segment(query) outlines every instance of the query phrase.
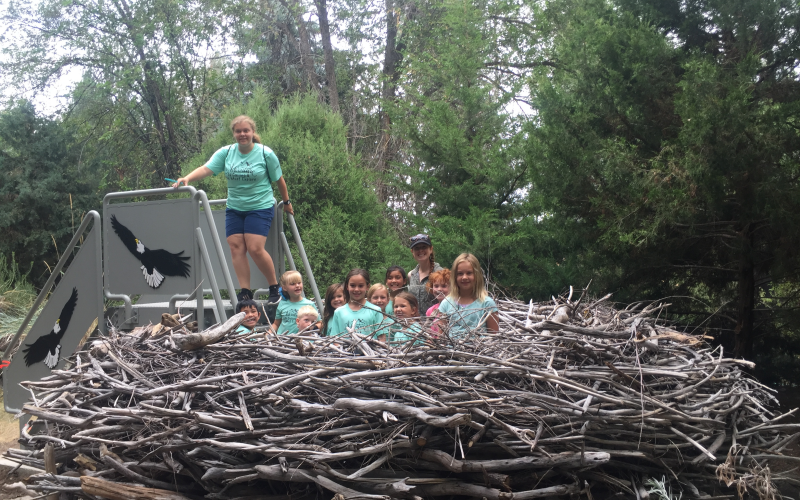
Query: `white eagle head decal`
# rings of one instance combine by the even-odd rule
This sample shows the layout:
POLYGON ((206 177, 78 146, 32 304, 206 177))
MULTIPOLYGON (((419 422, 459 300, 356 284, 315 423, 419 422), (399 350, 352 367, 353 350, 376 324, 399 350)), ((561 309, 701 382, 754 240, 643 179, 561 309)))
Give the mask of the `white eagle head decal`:
POLYGON ((135 240, 136 244, 136 248, 138 253, 143 254, 145 250, 145 248, 142 242, 138 239, 135 240))

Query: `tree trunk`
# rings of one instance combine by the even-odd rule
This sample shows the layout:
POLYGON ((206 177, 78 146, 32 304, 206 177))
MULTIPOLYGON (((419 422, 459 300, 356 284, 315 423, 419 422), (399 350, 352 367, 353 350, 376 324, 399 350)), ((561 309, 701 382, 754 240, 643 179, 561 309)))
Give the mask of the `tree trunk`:
POLYGON ((741 253, 739 265, 737 293, 738 297, 737 310, 737 324, 735 328, 735 339, 734 356, 752 360, 754 333, 755 276, 754 278, 755 267, 752 250, 753 238, 750 224, 746 224, 740 233, 741 239, 741 253))
POLYGON ((330 34, 330 27, 328 22, 328 18, 326 0, 314 0, 317 8, 324 54, 326 75, 329 103, 333 111, 339 113, 338 89, 336 81, 334 60, 330 34))
POLYGON ((178 149, 177 136, 172 119, 171 111, 164 101, 161 92, 160 86, 156 76, 157 69, 147 57, 144 50, 143 43, 137 37, 137 32, 130 6, 126 0, 117 0, 116 5, 122 23, 126 26, 140 63, 142 65, 143 81, 139 81, 143 97, 152 114, 152 122, 155 127, 165 163, 164 176, 175 178, 176 174, 180 174, 180 170, 177 164, 177 155, 178 149), (164 123, 160 120, 163 113, 164 123), (164 129, 166 124, 166 133, 164 129))
MULTIPOLYGON (((396 152, 392 140, 392 132, 391 119, 387 110, 388 105, 395 100, 397 83, 399 76, 397 70, 402 59, 402 55, 397 48, 398 17, 395 10, 394 0, 385 0, 387 34, 384 58, 383 73, 384 78, 382 91, 383 107, 380 118, 381 122, 381 138, 379 144, 377 168, 382 177, 389 169, 389 165, 396 152)), ((384 181, 379 177, 378 184, 378 195, 381 201, 385 202, 388 197, 388 193, 384 181)))
MULTIPOLYGON (((299 4, 297 4, 296 20, 298 28, 300 43, 300 49, 301 61, 311 89, 320 92, 320 86, 314 66, 314 62, 310 44, 310 38, 302 14, 299 4)), ((338 109, 338 94, 336 104, 338 109)), ((326 65, 327 63, 327 54, 326 56, 326 65)))

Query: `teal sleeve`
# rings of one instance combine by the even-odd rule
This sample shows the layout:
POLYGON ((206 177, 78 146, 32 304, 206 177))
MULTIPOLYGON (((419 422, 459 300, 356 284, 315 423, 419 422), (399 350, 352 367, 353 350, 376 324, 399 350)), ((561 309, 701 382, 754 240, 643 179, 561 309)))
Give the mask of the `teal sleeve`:
POLYGON ((327 336, 340 336, 345 330, 342 324, 341 316, 337 310, 328 325, 328 329, 327 336))
POLYGON ((487 298, 484 302, 484 309, 488 309, 492 312, 498 312, 498 308, 495 302, 492 298, 488 297, 487 298))
POLYGON ((388 340, 391 336, 391 326, 393 325, 394 321, 386 316, 374 331, 372 336, 376 338, 381 335, 386 335, 388 340))
POLYGON ((264 147, 265 151, 266 167, 269 174, 269 177, 274 183, 282 177, 282 170, 279 161, 277 157, 271 149, 264 147))
POLYGON ((385 312, 388 315, 393 315, 393 301, 389 301, 386 307, 385 312))
POLYGON ((220 173, 224 171, 225 167, 225 160, 230 146, 221 148, 214 153, 209 161, 205 166, 211 170, 215 175, 220 173))
POLYGON ((454 312, 454 309, 452 303, 449 298, 446 298, 441 304, 439 308, 439 310, 444 316, 448 316, 454 312))
POLYGON ((374 319, 373 321, 372 332, 369 334, 374 337, 375 336, 375 332, 379 330, 384 322, 385 317, 382 312, 378 311, 374 311, 374 319))
POLYGON ((275 318, 276 320, 281 319, 282 321, 283 317, 283 309, 282 304, 283 306, 283 301, 282 299, 280 304, 279 302, 279 304, 276 311, 275 318))

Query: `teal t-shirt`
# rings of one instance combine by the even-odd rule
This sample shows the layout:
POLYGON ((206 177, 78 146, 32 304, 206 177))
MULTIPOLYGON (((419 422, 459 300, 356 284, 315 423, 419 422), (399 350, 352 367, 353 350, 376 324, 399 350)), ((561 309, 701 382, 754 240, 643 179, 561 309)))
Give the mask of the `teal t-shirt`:
POLYGON ((254 331, 243 325, 241 325, 235 330, 234 334, 244 334, 251 333, 254 331))
POLYGON ((277 157, 271 149, 260 144, 255 144, 252 150, 247 155, 243 155, 239 152, 238 143, 218 149, 206 165, 215 175, 224 171, 228 187, 227 207, 239 211, 248 211, 268 209, 273 206, 275 202, 271 182, 279 180, 282 176, 282 171, 277 157))
POLYGON ((410 323, 406 326, 399 322, 395 322, 391 327, 390 343, 395 344, 401 344, 412 340, 416 340, 415 345, 423 342, 421 336, 422 330, 420 326, 414 323, 410 323))
POLYGON ((390 315, 389 316, 393 315, 393 300, 390 300, 386 306, 385 311, 386 315, 390 315))
MULTIPOLYGON (((459 304, 451 298, 447 297, 443 301, 438 309, 440 316, 447 319, 450 335, 454 337, 459 337, 464 336, 469 332, 476 329, 482 318, 488 312, 497 312, 498 309, 495 302, 489 297, 482 301, 477 300, 470 304, 465 306, 459 304)), ((485 321, 477 333, 486 333, 485 321)))
POLYGON ((352 327, 354 320, 357 332, 363 335, 373 335, 383 321, 384 316, 378 307, 367 301, 363 307, 357 311, 354 311, 346 304, 336 309, 335 313, 328 326, 327 336, 340 336, 347 333, 347 327, 352 327))
POLYGON ((308 305, 313 306, 316 311, 317 308, 313 301, 303 298, 297 302, 292 302, 289 300, 281 300, 278 305, 276 313, 275 320, 280 319, 281 323, 278 328, 277 334, 294 334, 298 333, 298 328, 296 323, 297 313, 301 307, 308 305))

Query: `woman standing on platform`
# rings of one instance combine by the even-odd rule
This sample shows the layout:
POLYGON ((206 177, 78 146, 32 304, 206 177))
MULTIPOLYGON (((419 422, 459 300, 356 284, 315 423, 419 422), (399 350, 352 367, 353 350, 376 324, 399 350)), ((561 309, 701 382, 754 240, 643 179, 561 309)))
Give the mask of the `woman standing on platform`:
POLYGON ((274 215, 275 205, 272 183, 276 181, 283 203, 283 211, 294 215, 287 188, 278 159, 271 149, 263 145, 256 131, 255 121, 243 115, 233 119, 230 126, 236 143, 219 149, 206 164, 196 169, 173 184, 175 188, 224 172, 228 185, 228 193, 226 215, 226 237, 231 250, 233 266, 242 291, 237 296, 238 300, 253 299, 253 293, 250 289, 250 270, 247 258, 248 253, 269 283, 269 304, 275 304, 279 301, 278 284, 273 260, 264 247, 274 215))
POLYGON ((418 305, 418 310, 424 314, 436 301, 435 297, 426 289, 426 284, 431 273, 443 269, 435 260, 432 242, 429 236, 425 234, 419 234, 410 238, 410 247, 412 254, 418 265, 408 273, 408 291, 417 297, 418 305))

